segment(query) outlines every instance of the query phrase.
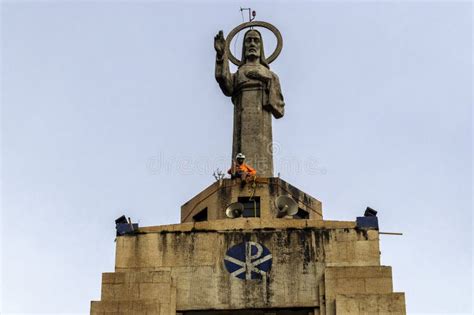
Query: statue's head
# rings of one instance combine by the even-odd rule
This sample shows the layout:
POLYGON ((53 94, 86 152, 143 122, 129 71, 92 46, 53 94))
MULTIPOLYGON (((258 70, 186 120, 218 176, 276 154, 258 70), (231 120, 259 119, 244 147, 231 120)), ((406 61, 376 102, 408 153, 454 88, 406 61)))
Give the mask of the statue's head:
POLYGON ((260 63, 268 68, 268 64, 265 59, 263 41, 262 37, 259 31, 255 30, 256 29, 251 29, 245 33, 242 48, 242 64, 246 63, 248 59, 259 59, 260 63))

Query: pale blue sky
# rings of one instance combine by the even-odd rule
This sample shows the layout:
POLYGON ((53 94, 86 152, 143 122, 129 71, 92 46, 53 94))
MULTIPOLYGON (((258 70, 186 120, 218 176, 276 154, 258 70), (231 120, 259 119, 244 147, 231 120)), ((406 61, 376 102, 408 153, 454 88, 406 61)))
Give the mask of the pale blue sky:
MULTIPOLYGON (((211 183, 214 168, 226 169, 231 150, 232 104, 222 95, 214 78, 213 36, 221 28, 226 34, 241 21, 239 6, 250 6, 257 10, 257 18, 273 23, 281 30, 285 43, 281 56, 270 66, 279 75, 286 104, 286 117, 274 122, 274 139, 277 143, 276 170, 282 178, 322 201, 325 220, 354 220, 368 205, 378 210, 382 231, 404 232, 404 236, 381 236, 382 263, 393 267, 394 289, 406 292, 408 314, 441 314, 472 313, 472 5, 468 2, 342 2, 171 2, 53 1, 24 2, 4 1, 2 5, 2 95, 1 128, 2 140, 1 313, 88 313, 90 300, 99 300, 101 273, 114 271, 114 219, 125 212, 143 226, 179 223, 180 206, 211 183)), ((273 42, 265 32, 266 52, 270 52, 273 42)))

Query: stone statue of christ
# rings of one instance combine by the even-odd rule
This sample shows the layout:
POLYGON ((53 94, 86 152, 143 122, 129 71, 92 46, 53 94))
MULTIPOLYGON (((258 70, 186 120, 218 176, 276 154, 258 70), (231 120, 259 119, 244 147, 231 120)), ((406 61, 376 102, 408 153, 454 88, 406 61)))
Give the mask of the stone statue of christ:
POLYGON ((225 46, 225 41, 222 30, 216 35, 214 44, 216 52, 216 58, 215 77, 221 89, 225 95, 231 97, 234 107, 233 139, 232 156, 241 153, 246 155, 248 164, 257 169, 257 176, 264 177, 273 177, 272 126, 272 115, 278 119, 284 115, 284 102, 278 76, 270 70, 264 54, 263 41, 260 32, 252 28, 245 33, 242 48, 242 56, 240 65, 235 73, 231 73, 229 69, 229 62, 225 46))

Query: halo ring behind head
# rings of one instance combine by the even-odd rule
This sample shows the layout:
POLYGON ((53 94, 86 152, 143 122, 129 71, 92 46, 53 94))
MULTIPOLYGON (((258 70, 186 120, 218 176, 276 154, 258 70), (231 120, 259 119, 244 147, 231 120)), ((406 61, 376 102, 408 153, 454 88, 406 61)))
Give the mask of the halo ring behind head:
POLYGON ((232 30, 228 35, 226 39, 225 47, 225 51, 226 51, 229 59, 234 65, 239 66, 242 64, 242 61, 235 57, 232 53, 230 49, 230 44, 235 35, 244 29, 257 26, 265 28, 269 30, 274 34, 277 39, 277 46, 275 50, 266 60, 269 65, 272 62, 278 57, 281 52, 283 44, 283 40, 280 31, 273 25, 267 22, 261 21, 254 21, 250 22, 246 22, 239 25, 232 30))

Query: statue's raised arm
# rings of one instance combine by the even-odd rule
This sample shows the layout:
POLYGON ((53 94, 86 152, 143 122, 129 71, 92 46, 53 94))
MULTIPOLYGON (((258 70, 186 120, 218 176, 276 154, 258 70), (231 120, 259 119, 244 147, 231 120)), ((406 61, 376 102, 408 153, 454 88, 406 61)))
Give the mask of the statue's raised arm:
POLYGON ((234 124, 232 157, 241 152, 245 154, 249 163, 257 169, 257 176, 273 177, 272 134, 272 114, 276 119, 284 116, 284 101, 278 76, 270 70, 269 63, 277 57, 282 47, 282 40, 279 31, 270 23, 255 21, 241 24, 230 33, 226 40, 221 30, 214 38, 214 46, 216 53, 215 77, 221 89, 226 96, 230 96, 234 105, 234 124), (276 51, 267 59, 265 57, 263 39, 260 32, 252 27, 261 26, 269 29, 276 35, 278 42, 276 51), (230 41, 241 29, 252 28, 246 32, 243 39, 241 61, 234 57, 229 49, 230 41), (239 67, 233 75, 229 69, 229 60, 239 67))
POLYGON ((216 58, 215 77, 221 88, 221 89, 226 96, 232 96, 233 88, 233 77, 229 70, 229 66, 227 54, 225 50, 225 41, 222 29, 214 38, 214 45, 216 52, 216 58))

